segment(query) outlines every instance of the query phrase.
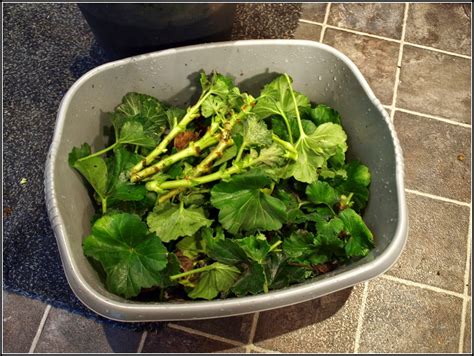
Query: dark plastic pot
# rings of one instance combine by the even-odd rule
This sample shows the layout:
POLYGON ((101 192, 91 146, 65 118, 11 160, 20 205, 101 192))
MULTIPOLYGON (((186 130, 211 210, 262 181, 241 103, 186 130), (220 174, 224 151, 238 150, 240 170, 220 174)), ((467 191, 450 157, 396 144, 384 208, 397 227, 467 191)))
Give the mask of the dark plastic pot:
POLYGON ((83 3, 78 5, 86 20, 91 28, 98 43, 104 48, 121 56, 134 55, 172 47, 193 44, 228 40, 230 39, 236 4, 172 4, 150 3, 132 4, 128 3, 120 4, 99 4, 83 3))

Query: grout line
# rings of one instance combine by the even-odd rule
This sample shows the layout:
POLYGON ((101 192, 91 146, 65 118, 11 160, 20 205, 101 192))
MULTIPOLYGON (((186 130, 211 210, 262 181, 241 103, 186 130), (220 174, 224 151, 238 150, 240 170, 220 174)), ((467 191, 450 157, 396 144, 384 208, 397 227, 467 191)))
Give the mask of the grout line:
POLYGON ((434 199, 458 205, 469 207, 471 206, 471 204, 464 202, 459 201, 431 194, 418 191, 417 190, 405 189, 405 192, 434 199))
POLYGON ((41 320, 34 338, 31 345, 28 353, 34 353, 35 350, 38 342, 41 335, 48 316, 51 308, 51 305, 47 305, 45 309, 41 320))
MULTIPOLYGON (((300 19, 299 22, 316 25, 323 26, 327 28, 338 30, 345 32, 361 35, 365 36, 379 39, 388 41, 393 42, 399 43, 400 41, 398 40, 372 34, 359 31, 351 29, 338 27, 333 25, 330 25, 323 23, 312 21, 310 20, 300 19)), ((325 20, 326 22, 326 17, 325 20)))
POLYGON ((327 25, 326 27, 337 30, 342 30, 342 31, 360 35, 368 37, 374 38, 391 42, 400 43, 400 40, 390 38, 373 34, 367 33, 361 31, 350 29, 345 28, 341 28, 336 26, 331 25, 327 25))
POLYGON ((362 329, 367 300, 368 292, 368 282, 365 282, 362 297, 359 313, 358 320, 355 337, 354 344, 354 349, 353 353, 358 353, 359 351, 360 344, 360 340, 362 329))
POLYGON ((259 312, 256 312, 253 316, 252 323, 250 331, 248 343, 251 344, 253 343, 256 332, 259 316, 259 312))
POLYGON ((148 333, 147 331, 144 331, 142 334, 136 353, 142 353, 143 349, 148 333))
POLYGON ((423 113, 401 108, 395 107, 396 111, 398 111, 410 114, 424 117, 451 124, 468 128, 469 128, 473 127, 469 124, 467 124, 448 119, 441 117, 423 113))
POLYGON ((468 227, 467 243, 466 264, 465 277, 464 275, 465 288, 464 293, 467 297, 468 296, 469 286, 468 288, 469 281, 469 277, 471 265, 470 266, 471 261, 472 245, 471 247, 472 242, 471 238, 472 236, 472 206, 471 206, 470 210, 469 229, 468 227))
MULTIPOLYGON (((299 22, 303 23, 312 24, 316 25, 323 26, 323 23, 309 20, 303 19, 299 19, 299 22)), ((326 9, 327 11, 327 6, 326 9)), ((325 15, 326 17, 326 12, 325 15)), ((324 20, 323 21, 324 23, 324 20)))
POLYGON ((465 298, 464 294, 448 290, 433 286, 428 285, 397 277, 391 275, 383 274, 381 278, 392 281, 409 286, 417 287, 423 289, 432 291, 453 296, 460 298, 464 300, 465 298))
POLYGON ((328 2, 326 8, 325 15, 322 25, 321 23, 322 28, 320 36, 320 43, 323 43, 323 41, 326 29, 328 25, 327 26, 327 21, 329 16, 331 4, 332 3, 328 2))
POLYGON ((250 344, 246 346, 246 348, 249 352, 248 353, 253 350, 261 353, 274 353, 279 354, 282 352, 267 349, 257 346, 253 344, 250 344))
POLYGON ((403 20, 399 51, 395 76, 395 80, 392 97, 392 101, 390 118, 392 122, 394 117, 397 98, 398 91, 398 87, 400 82, 400 77, 402 61, 405 35, 406 31, 406 25, 408 14, 409 4, 405 3, 404 15, 403 20))
MULTIPOLYGON (((323 26, 323 23, 319 22, 311 21, 312 20, 299 19, 299 22, 303 23, 312 24, 316 25, 323 26)), ((326 14, 325 15, 326 17, 326 14)), ((324 20, 323 21, 324 23, 324 20)))
POLYGON ((421 45, 413 43, 406 42, 405 44, 411 46, 432 51, 441 53, 454 56, 463 58, 467 59, 471 59, 471 56, 466 55, 458 53, 447 51, 439 49, 432 47, 421 45))
POLYGON ((208 334, 208 333, 197 330, 187 327, 172 323, 168 323, 168 327, 169 327, 173 329, 182 331, 187 333, 196 335, 208 338, 213 340, 230 344, 234 346, 244 346, 246 345, 241 342, 240 342, 212 334, 208 334))
POLYGON ((462 310, 460 326, 460 332, 458 348, 458 353, 463 353, 464 340, 466 325, 466 316, 465 316, 467 309, 467 299, 464 299, 463 302, 462 306, 462 310))
MULTIPOLYGON (((308 20, 303 19, 299 19, 299 22, 316 25, 324 26, 324 28, 328 28, 350 33, 361 35, 391 42, 399 43, 402 41, 400 40, 382 36, 368 33, 351 29, 339 27, 333 25, 329 25, 319 22, 308 20)), ((471 56, 466 55, 454 52, 447 51, 443 50, 433 47, 426 46, 410 42, 404 41, 404 45, 411 46, 423 49, 441 53, 458 57, 469 59, 471 59, 471 56)))
POLYGON ((458 352, 461 353, 463 352, 464 339, 465 335, 466 323, 466 317, 468 298, 469 298, 468 294, 469 288, 468 289, 469 279, 470 266, 471 252, 471 244, 472 222, 472 206, 470 209, 469 228, 468 228, 466 252, 466 262, 464 278, 464 298, 462 308, 461 321, 460 330, 459 347, 458 352))

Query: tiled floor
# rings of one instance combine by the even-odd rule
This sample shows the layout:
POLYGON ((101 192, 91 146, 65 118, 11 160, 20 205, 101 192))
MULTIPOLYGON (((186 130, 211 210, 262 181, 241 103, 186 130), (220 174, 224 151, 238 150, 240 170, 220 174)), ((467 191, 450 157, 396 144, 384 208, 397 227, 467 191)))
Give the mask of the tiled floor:
POLYGON ((393 119, 405 155, 407 199, 410 225, 409 239, 403 255, 388 273, 367 283, 309 302, 278 310, 224 319, 163 324, 162 330, 151 333, 141 333, 112 329, 84 318, 13 294, 5 293, 3 322, 4 328, 4 351, 9 352, 89 352, 243 352, 254 353, 274 351, 293 352, 471 352, 471 297, 470 288, 471 238, 471 152, 470 36, 471 6, 461 4, 398 4, 304 4, 302 15, 295 37, 319 41, 334 46, 350 57, 361 70, 393 119))

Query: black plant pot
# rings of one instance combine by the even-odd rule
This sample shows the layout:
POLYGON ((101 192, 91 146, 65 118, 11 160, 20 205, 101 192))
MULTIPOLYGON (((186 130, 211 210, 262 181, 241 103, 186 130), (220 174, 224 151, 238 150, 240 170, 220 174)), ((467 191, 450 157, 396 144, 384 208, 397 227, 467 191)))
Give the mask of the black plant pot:
POLYGON ((229 40, 231 35, 236 6, 236 4, 172 4, 150 3, 132 4, 128 3, 120 4, 103 4, 82 3, 78 6, 92 30, 97 41, 101 46, 119 56, 129 56, 167 48, 199 43, 229 40))

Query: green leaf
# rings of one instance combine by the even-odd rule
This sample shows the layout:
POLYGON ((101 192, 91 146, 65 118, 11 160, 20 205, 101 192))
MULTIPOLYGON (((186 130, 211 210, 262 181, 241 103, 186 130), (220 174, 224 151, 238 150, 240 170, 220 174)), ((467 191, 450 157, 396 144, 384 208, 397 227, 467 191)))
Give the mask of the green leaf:
POLYGON ((277 168, 274 166, 279 166, 284 163, 285 159, 284 158, 284 150, 278 144, 274 143, 268 147, 263 148, 256 159, 254 159, 254 166, 259 166, 263 165, 267 166, 271 168, 277 168))
POLYGON ((328 208, 329 207, 323 206, 318 206, 318 209, 309 213, 303 214, 304 215, 298 217, 298 218, 295 223, 315 222, 317 223, 323 221, 327 221, 333 217, 334 215, 333 211, 328 208), (325 210, 323 209, 327 209, 327 211, 325 210))
POLYGON ((364 165, 357 161, 351 161, 345 168, 347 172, 347 179, 335 188, 342 194, 348 195, 351 193, 353 193, 354 208, 359 211, 364 208, 367 203, 369 195, 368 187, 371 180, 371 176, 368 167, 364 165))
POLYGON ((314 266, 321 264, 326 264, 324 263, 330 262, 331 258, 326 254, 316 253, 318 254, 314 254, 308 257, 306 262, 311 265, 314 266))
POLYGON ((204 72, 201 72, 200 81, 203 93, 208 91, 215 95, 216 95, 224 99, 228 96, 230 91, 234 88, 234 84, 231 78, 215 72, 210 76, 210 81, 204 72))
POLYGON ((228 239, 218 239, 206 237, 205 239, 206 243, 206 251, 209 257, 219 262, 230 265, 234 265, 241 262, 245 260, 246 254, 239 245, 236 240, 228 239))
POLYGON ((106 163, 104 159, 100 157, 96 156, 97 157, 91 157, 84 160, 78 160, 74 163, 74 167, 83 175, 99 196, 103 199, 105 199, 107 192, 108 172, 106 163))
MULTIPOLYGON (((275 115, 271 117, 271 128, 273 132, 274 133, 283 140, 288 141, 290 140, 289 137, 288 131, 284 121, 283 121, 279 116, 275 115)), ((298 127, 295 128, 298 129, 298 127)))
POLYGON ((167 107, 155 98, 145 94, 132 92, 127 94, 123 97, 122 102, 115 110, 113 114, 112 119, 117 139, 121 144, 132 144, 144 147, 151 148, 159 141, 162 134, 166 128, 166 124, 168 120, 167 107))
POLYGON ((228 109, 227 103, 221 98, 218 96, 210 96, 202 103, 201 110, 201 114, 206 118, 216 115, 219 115, 224 116, 226 113, 228 109))
POLYGON ((287 223, 296 223, 303 222, 302 219, 304 219, 304 212, 300 209, 299 202, 295 193, 289 192, 283 189, 277 189, 275 193, 275 197, 279 198, 286 206, 287 216, 287 223))
POLYGON ((180 265, 179 260, 173 252, 168 255, 168 263, 164 269, 158 273, 157 278, 158 281, 156 285, 163 289, 176 285, 178 281, 174 281, 170 279, 171 276, 180 273, 180 265))
POLYGON ((240 269, 217 262, 209 266, 214 266, 211 270, 206 271, 201 274, 199 281, 196 287, 189 292, 188 296, 193 299, 201 298, 204 299, 211 300, 218 296, 219 293, 228 291, 232 286, 240 274, 240 269))
POLYGON ((182 239, 177 243, 176 247, 181 251, 184 256, 189 258, 192 259, 196 258, 199 254, 204 252, 204 251, 200 246, 200 244, 196 235, 192 236, 187 236, 182 239))
POLYGON ((74 167, 74 164, 80 159, 86 157, 91 154, 91 148, 89 144, 85 143, 83 143, 80 148, 76 147, 73 147, 73 148, 69 154, 68 158, 68 162, 71 167, 74 167))
POLYGON ((235 240, 235 241, 241 248, 250 260, 252 260, 258 263, 262 264, 267 255, 270 251, 270 247, 264 234, 257 234, 253 236, 248 236, 244 238, 235 240))
MULTIPOLYGON (((260 119, 264 119, 270 116, 275 115, 284 116, 288 118, 295 117, 295 106, 291 94, 291 90, 284 75, 281 75, 265 86, 261 92, 256 104, 252 112, 256 114, 260 119)), ((295 93, 296 102, 298 107, 309 107, 310 105, 309 99, 305 96, 297 92, 293 92, 295 93)))
MULTIPOLYGON (((111 205, 110 211, 112 212, 115 210, 121 212, 126 212, 131 214, 135 214, 139 216, 143 216, 154 208, 157 196, 156 192, 150 192, 146 191, 144 199, 136 201, 128 200, 129 201, 121 200, 113 199, 110 205, 111 205)), ((113 198, 109 197, 108 200, 113 198)))
POLYGON ((261 190, 271 184, 271 179, 259 172, 251 171, 246 174, 237 175, 232 177, 228 182, 221 182, 215 185, 211 191, 211 204, 219 210, 219 221, 225 229, 234 234, 241 230, 247 231, 264 230, 277 230, 282 227, 282 223, 286 221, 286 208, 283 202, 261 190))
POLYGON ((285 239, 283 243, 283 251, 293 261, 308 265, 315 265, 328 262, 345 256, 344 247, 344 241, 339 238, 339 233, 343 230, 344 226, 342 220, 338 218, 334 218, 328 222, 322 219, 317 219, 317 234, 315 235, 306 231, 299 230, 291 234, 290 237, 285 239))
POLYGON ((134 184, 129 181, 129 172, 132 167, 141 160, 140 156, 127 150, 124 146, 119 146, 114 149, 114 156, 109 161, 108 169, 110 173, 108 179, 108 194, 109 198, 108 201, 110 206, 114 205, 116 201, 140 201, 145 198, 147 191, 143 184, 134 184))
POLYGON ((163 242, 168 242, 183 236, 191 236, 197 232, 200 228, 205 226, 208 227, 212 224, 212 221, 206 218, 202 208, 186 208, 182 205, 173 205, 168 203, 161 205, 157 205, 153 211, 148 215, 147 220, 148 225, 151 231, 155 232, 163 242))
POLYGON ((243 99, 239 89, 234 86, 232 79, 217 73, 212 73, 210 81, 204 73, 201 73, 201 80, 202 92, 201 97, 207 95, 201 105, 201 114, 206 118, 213 116, 223 118, 230 110, 240 108, 240 105, 243 104, 243 99))
POLYGON ((338 202, 338 195, 335 189, 326 182, 316 181, 307 186, 306 190, 306 194, 308 198, 312 203, 317 204, 325 204, 329 207, 331 207, 338 202))
POLYGON ((282 254, 273 254, 269 256, 265 265, 265 272, 269 285, 269 289, 279 289, 287 287, 292 284, 301 282, 303 281, 312 275, 312 272, 303 267, 295 266, 288 265, 288 258, 282 254))
POLYGON ((324 166, 325 160, 322 156, 315 154, 305 140, 302 140, 297 143, 296 148, 298 155, 296 162, 292 166, 292 175, 296 180, 307 183, 312 183, 318 179, 318 169, 324 166))
POLYGON ((96 259, 101 263, 107 275, 106 282, 107 289, 111 292, 128 298, 139 294, 141 289, 159 285, 162 280, 160 273, 167 265, 167 251, 159 239, 153 234, 149 233, 145 224, 135 215, 125 213, 104 216, 96 221, 92 228, 92 234, 84 239, 83 246, 85 255, 96 259))
MULTIPOLYGON (((302 119, 301 121, 303 129, 304 132, 309 135, 313 134, 314 132, 317 128, 315 124, 311 121, 302 119)), ((295 134, 294 136, 295 138, 299 138, 299 129, 297 125, 295 125, 295 131, 297 130, 296 136, 295 134)))
MULTIPOLYGON (((284 121, 282 121, 280 117, 275 116, 271 118, 271 127, 273 132, 279 137, 284 140, 289 141, 289 137, 287 128, 284 121)), ((316 130, 316 126, 311 120, 301 119, 303 130, 306 134, 312 134, 316 130)), ((296 141, 300 137, 300 132, 297 120, 291 119, 290 124, 293 140, 296 141)))
POLYGON ((328 106, 323 104, 319 104, 314 108, 310 110, 311 120, 318 126, 329 122, 341 125, 341 118, 338 112, 332 108, 328 106))
POLYGON ((370 249, 374 247, 372 234, 361 217, 354 210, 347 208, 339 213, 339 217, 344 224, 344 228, 350 236, 345 246, 345 250, 348 256, 366 256, 370 249))
POLYGON ((330 123, 326 123, 317 127, 315 131, 311 134, 305 137, 304 141, 305 141, 313 152, 327 159, 332 156, 336 154, 337 148, 339 147, 344 149, 344 152, 347 148, 347 143, 346 145, 347 136, 343 129, 341 125, 330 123))
POLYGON ((347 150, 347 146, 346 141, 347 137, 341 126, 333 123, 324 123, 316 128, 312 134, 301 137, 296 144, 296 148, 298 153, 298 158, 295 163, 293 176, 299 181, 307 183, 312 183, 318 179, 318 174, 317 170, 325 165, 327 160, 332 156, 336 154, 338 149, 347 150))
POLYGON ((176 107, 169 107, 171 108, 167 109, 165 113, 169 129, 173 129, 184 116, 186 112, 186 111, 180 108, 176 107))
POLYGON ((303 231, 298 231, 291 234, 289 238, 285 238, 283 242, 283 250, 287 256, 292 258, 296 258, 310 254, 314 249, 313 243, 314 235, 310 233, 303 231))
POLYGON ((248 266, 248 268, 237 282, 236 282, 232 288, 232 292, 239 296, 243 296, 249 294, 258 294, 262 292, 266 289, 266 278, 263 266, 258 263, 254 262, 248 266))
POLYGON ((348 177, 351 181, 360 186, 364 186, 366 187, 370 184, 371 180, 371 176, 368 167, 364 165, 357 161, 352 161, 346 166, 348 177))
POLYGON ((136 120, 128 121, 124 123, 122 127, 117 141, 122 144, 131 144, 139 146, 148 147, 153 147, 155 144, 155 140, 152 139, 144 130, 143 124, 136 120))
POLYGON ((254 115, 250 115, 243 123, 243 132, 244 144, 247 146, 259 146, 257 147, 265 146, 269 146, 272 142, 272 133, 267 127, 264 121, 260 120, 254 115))
POLYGON ((110 199, 118 200, 123 201, 142 201, 147 193, 145 186, 141 184, 137 185, 132 184, 128 181, 125 181, 121 179, 116 186, 110 197, 110 199))
POLYGON ((317 255, 320 259, 320 263, 324 263, 344 256, 344 241, 338 235, 344 230, 344 224, 342 220, 336 217, 327 222, 321 221, 317 223, 317 234, 313 242, 317 249, 317 255))
POLYGON ((240 110, 244 104, 245 103, 249 100, 253 100, 252 96, 251 98, 247 93, 241 93, 239 88, 237 87, 233 87, 229 92, 227 99, 229 105, 232 109, 240 111, 240 110))
MULTIPOLYGON (((331 168, 335 168, 335 174, 337 174, 341 175, 341 173, 337 171, 337 169, 341 169, 344 167, 345 161, 345 152, 344 147, 341 147, 339 145, 336 149, 336 153, 331 157, 329 158, 328 162, 331 167, 331 168)), ((342 175, 346 175, 345 169, 342 175)))
POLYGON ((165 118, 164 113, 165 109, 164 105, 155 98, 151 96, 134 92, 130 92, 123 97, 122 102, 118 107, 117 105, 116 111, 123 114, 128 117, 134 117, 138 115, 155 121, 162 121, 163 125, 165 118))

